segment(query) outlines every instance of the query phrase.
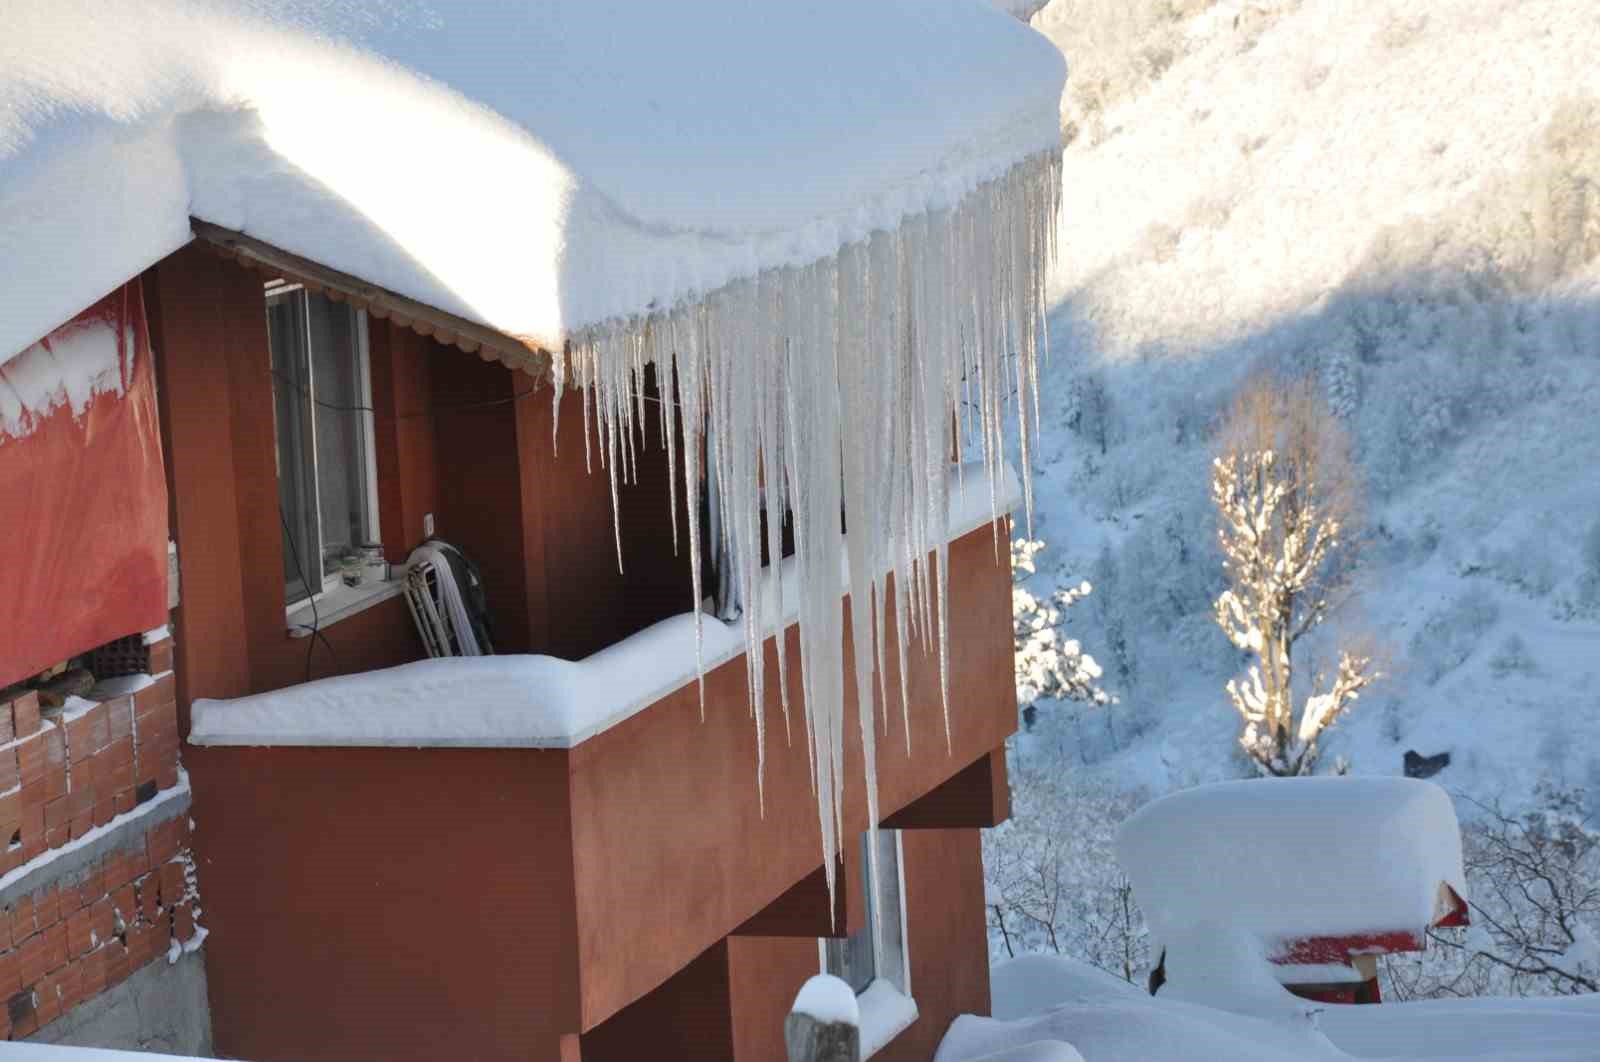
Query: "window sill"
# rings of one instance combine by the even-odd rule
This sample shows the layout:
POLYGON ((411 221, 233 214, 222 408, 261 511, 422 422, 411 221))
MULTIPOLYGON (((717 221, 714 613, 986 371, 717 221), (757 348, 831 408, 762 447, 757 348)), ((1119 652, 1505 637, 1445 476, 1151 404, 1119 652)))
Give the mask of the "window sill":
POLYGON ((880 978, 872 982, 857 998, 860 1014, 860 1048, 863 1061, 882 1049, 918 1019, 919 1011, 914 999, 901 993, 891 982, 880 978))
POLYGON ((313 634, 313 624, 320 630, 402 594, 405 580, 401 577, 384 582, 356 587, 339 586, 316 598, 315 609, 310 601, 298 604, 287 613, 288 634, 292 638, 305 638, 313 634))

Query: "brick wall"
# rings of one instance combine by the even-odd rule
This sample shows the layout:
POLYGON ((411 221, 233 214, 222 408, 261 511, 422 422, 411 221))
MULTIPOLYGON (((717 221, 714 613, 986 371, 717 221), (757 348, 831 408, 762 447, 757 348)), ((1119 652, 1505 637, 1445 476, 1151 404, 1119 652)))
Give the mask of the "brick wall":
POLYGON ((75 699, 62 708, 41 710, 36 693, 28 693, 0 705, 0 1038, 24 1038, 153 961, 182 957, 184 944, 199 944, 197 892, 190 848, 187 789, 173 794, 180 782, 177 723, 170 638, 151 644, 151 670, 162 673, 101 684, 99 700, 75 699))

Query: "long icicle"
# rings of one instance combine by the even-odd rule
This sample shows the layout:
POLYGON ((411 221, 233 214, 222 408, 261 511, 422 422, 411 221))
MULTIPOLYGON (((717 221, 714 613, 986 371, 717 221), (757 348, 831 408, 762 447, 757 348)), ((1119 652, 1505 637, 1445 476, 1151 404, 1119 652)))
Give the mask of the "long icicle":
MULTIPOLYGON (((814 263, 763 272, 649 317, 614 320, 577 334, 551 365, 557 388, 568 380, 582 388, 587 460, 592 414, 612 491, 638 469, 631 433, 644 427, 645 364, 654 360, 669 448, 681 440, 698 661, 703 660, 701 562, 706 546, 732 559, 731 582, 743 599, 749 705, 758 727, 758 792, 764 772, 765 638, 777 637, 780 697, 788 720, 784 627, 789 606, 777 563, 785 511, 793 515, 806 742, 829 889, 843 840, 845 702, 842 573, 847 570, 852 612, 850 650, 871 830, 877 823, 875 712, 889 713, 886 659, 892 629, 909 754, 911 641, 937 653, 947 746, 950 742, 948 522, 951 500, 945 468, 961 450, 955 433, 963 421, 978 438, 994 504, 1007 459, 1002 420, 1013 396, 1017 402, 1025 509, 1031 521, 1031 434, 1039 430, 1038 347, 1044 335, 1045 274, 1056 253, 1056 217, 1061 201, 1061 153, 1046 150, 973 190, 952 206, 925 212, 814 263), (722 513, 708 543, 699 518, 701 498, 714 480, 722 513), (700 444, 714 425, 718 451, 702 472, 700 444), (761 570, 762 546, 771 554, 771 571, 761 570)), ((876 887, 876 843, 868 865, 876 887)))

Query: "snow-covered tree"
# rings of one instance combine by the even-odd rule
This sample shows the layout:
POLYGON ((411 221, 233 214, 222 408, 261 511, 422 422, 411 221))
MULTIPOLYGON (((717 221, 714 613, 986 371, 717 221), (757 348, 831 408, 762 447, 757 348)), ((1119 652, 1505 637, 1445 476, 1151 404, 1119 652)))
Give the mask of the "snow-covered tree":
POLYGON ((1119 792, 1112 786, 1052 768, 1026 768, 1019 765, 1012 772, 1012 815, 1006 823, 983 834, 986 900, 992 960, 1027 953, 1060 954, 1086 962, 1137 984, 1149 962, 1147 929, 1127 879, 1115 862, 1114 839, 1118 826, 1145 801, 1141 792, 1119 792))
POLYGON ((1496 804, 1476 803, 1476 815, 1463 826, 1463 847, 1472 925, 1460 930, 1431 930, 1429 948, 1420 955, 1392 956, 1383 968, 1387 994, 1397 999, 1492 995, 1507 996, 1549 996, 1600 992, 1600 827, 1587 812, 1583 789, 1540 785, 1533 808, 1514 815, 1496 804))
POLYGON ((1037 572, 1035 557, 1045 546, 1040 540, 1018 539, 1011 543, 1013 577, 1013 608, 1016 688, 1020 708, 1027 708, 1039 700, 1079 701, 1098 706, 1110 705, 1116 700, 1098 684, 1104 672, 1092 656, 1084 651, 1077 640, 1065 637, 1062 618, 1067 609, 1093 592, 1089 582, 1057 589, 1043 600, 1024 587, 1020 580, 1037 572))
POLYGON ((1318 737, 1345 712, 1378 676, 1371 653, 1344 648, 1331 675, 1318 675, 1296 711, 1294 647, 1339 604, 1347 590, 1359 507, 1359 488, 1347 436, 1313 384, 1264 374, 1247 383, 1232 407, 1222 431, 1222 446, 1212 468, 1211 496, 1219 518, 1218 535, 1228 587, 1214 603, 1214 618, 1232 643, 1255 657, 1246 675, 1227 683, 1228 696, 1244 722, 1240 743, 1262 773, 1282 776, 1312 773, 1318 760, 1318 737))

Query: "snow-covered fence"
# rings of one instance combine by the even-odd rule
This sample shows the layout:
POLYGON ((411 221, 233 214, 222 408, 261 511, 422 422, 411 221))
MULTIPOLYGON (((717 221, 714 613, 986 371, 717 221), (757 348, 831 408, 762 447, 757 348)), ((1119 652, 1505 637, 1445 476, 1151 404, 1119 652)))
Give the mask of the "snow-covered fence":
POLYGON ((797 995, 785 1023, 785 1043, 789 1062, 860 1062, 860 1014, 855 994, 848 984, 836 977, 824 974, 809 978, 797 995))

